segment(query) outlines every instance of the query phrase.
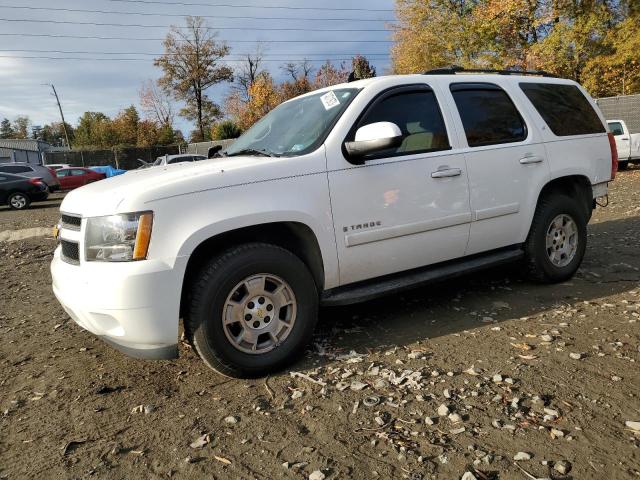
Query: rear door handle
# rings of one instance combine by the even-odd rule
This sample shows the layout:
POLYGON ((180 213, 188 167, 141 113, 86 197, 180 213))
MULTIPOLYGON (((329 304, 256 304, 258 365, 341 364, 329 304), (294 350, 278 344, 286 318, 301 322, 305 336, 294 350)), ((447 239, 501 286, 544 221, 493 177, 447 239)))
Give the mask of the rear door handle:
POLYGON ((462 171, 460 168, 455 168, 441 167, 436 171, 431 173, 431 178, 445 178, 459 176, 461 175, 462 171))
POLYGON ((524 165, 529 164, 534 164, 543 162, 543 158, 541 156, 533 155, 527 155, 519 160, 519 163, 524 165))

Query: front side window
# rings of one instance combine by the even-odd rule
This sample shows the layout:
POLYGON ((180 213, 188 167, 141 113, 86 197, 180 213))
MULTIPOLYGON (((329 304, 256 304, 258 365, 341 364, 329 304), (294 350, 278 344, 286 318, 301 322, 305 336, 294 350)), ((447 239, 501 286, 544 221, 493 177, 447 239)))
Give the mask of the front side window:
POLYGON ((604 126, 593 107, 579 88, 574 85, 545 83, 530 83, 520 83, 520 87, 552 131, 557 136, 565 136, 602 133, 606 132, 604 126))
POLYGON ((524 141, 528 135, 526 125, 519 112, 506 92, 496 85, 490 84, 456 83, 449 86, 461 118, 469 147, 474 147, 519 142, 524 141))
POLYGON ((242 155, 297 156, 309 153, 319 147, 325 139, 331 129, 358 93, 358 89, 352 88, 341 88, 298 97, 281 104, 270 112, 255 124, 222 153, 227 156, 242 155))
POLYGON ((445 124, 434 92, 427 88, 413 91, 393 93, 373 103, 362 119, 358 123, 357 128, 379 122, 391 122, 399 127, 403 136, 403 141, 399 147, 375 154, 374 157, 384 157, 428 152, 449 149, 450 146, 445 124))
POLYGON ((617 122, 610 122, 608 123, 611 133, 615 136, 623 135, 624 133, 623 127, 622 127, 621 123, 617 122))

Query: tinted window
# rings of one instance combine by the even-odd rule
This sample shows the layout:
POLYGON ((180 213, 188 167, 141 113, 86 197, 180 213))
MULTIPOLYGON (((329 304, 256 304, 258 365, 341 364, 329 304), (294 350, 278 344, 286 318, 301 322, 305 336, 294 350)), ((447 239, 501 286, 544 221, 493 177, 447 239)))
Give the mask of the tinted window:
POLYGON ((56 171, 56 176, 59 177, 65 177, 70 175, 71 170, 66 169, 63 169, 56 171))
POLYGON ((389 156, 448 149, 450 147, 445 125, 434 94, 431 90, 393 94, 372 105, 358 125, 360 127, 378 122, 392 122, 399 127, 404 137, 402 144, 398 147, 375 156, 389 156))
POLYGON ((604 133, 605 129, 596 112, 588 100, 576 86, 571 85, 529 83, 520 83, 520 87, 556 136, 564 136, 599 133, 604 133))
POLYGON ((623 127, 622 127, 621 123, 617 122, 609 122, 608 124, 611 132, 614 136, 623 135, 624 133, 623 127))
POLYGON ((0 168, 3 172, 12 173, 21 173, 30 172, 31 168, 25 166, 13 165, 7 165, 9 166, 4 166, 0 167, 0 168))
POLYGON ((181 156, 183 157, 178 157, 170 160, 169 159, 168 164, 172 164, 186 162, 191 162, 193 161, 193 157, 191 156, 181 156))
POLYGON ((71 170, 71 176, 78 176, 85 175, 89 172, 84 171, 86 170, 76 169, 71 170))
POLYGON ((474 147, 525 141, 527 134, 526 126, 517 109, 506 92, 494 85, 488 84, 459 84, 451 84, 451 91, 461 118, 469 146, 474 147))

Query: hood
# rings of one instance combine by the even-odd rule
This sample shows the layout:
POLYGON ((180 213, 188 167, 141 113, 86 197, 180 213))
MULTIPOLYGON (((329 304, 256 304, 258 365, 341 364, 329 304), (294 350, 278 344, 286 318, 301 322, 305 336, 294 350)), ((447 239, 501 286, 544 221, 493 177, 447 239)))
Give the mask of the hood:
MULTIPOLYGON (((238 157, 218 158, 194 162, 188 162, 131 171, 121 175, 96 182, 71 191, 63 200, 60 210, 66 213, 79 214, 85 217, 107 215, 143 210, 149 208, 148 204, 158 199, 231 185, 245 177, 246 168, 259 166, 258 171, 268 170, 269 164, 289 159, 261 157, 238 157)), ((252 171, 251 175, 261 175, 252 171)))

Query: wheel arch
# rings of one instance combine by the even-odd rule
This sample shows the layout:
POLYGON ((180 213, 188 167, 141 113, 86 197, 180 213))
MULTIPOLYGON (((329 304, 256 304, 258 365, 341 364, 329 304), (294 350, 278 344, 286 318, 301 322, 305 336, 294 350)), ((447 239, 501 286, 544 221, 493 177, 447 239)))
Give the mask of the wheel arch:
POLYGON ((536 207, 537 208, 542 198, 554 193, 564 194, 577 199, 583 207, 585 216, 588 222, 595 207, 591 182, 587 176, 578 174, 554 178, 544 185, 538 196, 536 207))
POLYGON ((180 316, 184 314, 190 286, 199 272, 204 262, 233 245, 255 242, 267 243, 279 246, 290 251, 301 259, 310 270, 317 286, 319 292, 323 291, 325 282, 325 273, 323 257, 319 242, 313 230, 306 224, 295 221, 279 221, 237 228, 220 233, 204 240, 195 247, 188 260, 183 278, 182 285, 180 307, 180 316))

